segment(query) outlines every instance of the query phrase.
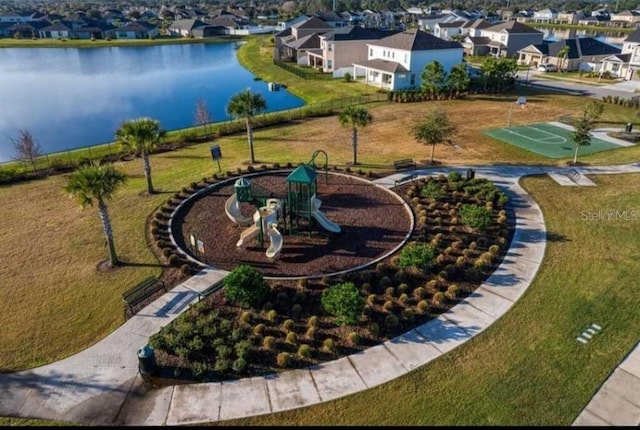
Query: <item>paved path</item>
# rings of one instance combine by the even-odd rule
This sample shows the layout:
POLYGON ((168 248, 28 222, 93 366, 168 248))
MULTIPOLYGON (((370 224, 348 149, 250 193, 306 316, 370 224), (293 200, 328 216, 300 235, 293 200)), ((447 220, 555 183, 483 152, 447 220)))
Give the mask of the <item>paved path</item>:
POLYGON ((530 69, 529 71, 523 70, 517 72, 518 80, 518 84, 534 86, 551 91, 561 92, 598 98, 608 95, 612 96, 616 96, 627 99, 639 95, 633 90, 640 90, 640 85, 637 81, 628 83, 629 82, 598 86, 564 80, 545 79, 539 76, 545 74, 534 69, 530 69))
MULTIPOLYGON (((345 396, 389 381, 448 352, 486 329, 509 309, 527 289, 537 272, 545 252, 546 232, 542 214, 537 204, 518 184, 519 177, 534 174, 556 173, 559 169, 552 167, 483 166, 474 168, 477 176, 492 180, 508 194, 516 216, 516 228, 512 242, 502 264, 475 292, 449 311, 423 325, 385 343, 350 356, 316 366, 275 375, 217 383, 208 383, 151 388, 137 374, 137 350, 146 343, 149 337, 171 321, 197 299, 198 293, 226 275, 224 271, 204 270, 145 308, 100 342, 84 351, 61 361, 27 371, 0 375, 0 416, 30 417, 75 422, 90 425, 169 425, 202 423, 276 412, 310 405, 345 396)), ((579 168, 582 174, 600 174, 640 172, 640 165, 626 166, 579 168)), ((390 187, 408 174, 402 173, 375 181, 381 185, 390 187)), ((415 171, 418 175, 444 173, 455 170, 465 173, 467 167, 415 171)))

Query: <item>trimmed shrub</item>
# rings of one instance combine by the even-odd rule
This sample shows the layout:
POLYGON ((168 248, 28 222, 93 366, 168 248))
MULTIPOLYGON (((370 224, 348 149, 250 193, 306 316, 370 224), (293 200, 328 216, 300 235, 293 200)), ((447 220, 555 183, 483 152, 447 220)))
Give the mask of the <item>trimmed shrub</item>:
POLYGON ((401 314, 401 318, 406 321, 411 322, 413 322, 415 318, 415 314, 412 308, 406 308, 402 310, 401 314))
POLYGON ((392 330, 396 329, 399 325, 399 320, 397 316, 393 314, 390 314, 386 316, 385 321, 385 326, 388 330, 392 330))
POLYGON ((407 294, 405 293, 403 294, 401 294, 398 300, 400 304, 406 304, 408 302, 409 298, 407 294))
POLYGON ((293 332, 288 332, 290 333, 287 333, 285 341, 287 342, 285 343, 294 344, 294 346, 297 342, 297 334, 293 332))
POLYGON ((276 341, 275 337, 271 336, 266 336, 263 340, 263 347, 266 349, 270 350, 274 348, 276 341))
POLYGON ((367 298, 367 304, 371 305, 375 305, 375 304, 377 300, 377 295, 373 294, 369 294, 367 298))
POLYGON ((440 292, 436 292, 433 296, 432 298, 432 302, 434 305, 438 305, 444 302, 445 298, 445 297, 444 293, 440 292))
POLYGON ((428 311, 429 305, 427 301, 425 300, 421 300, 417 305, 416 307, 420 313, 424 313, 428 311))
POLYGON ((350 332, 348 335, 348 339, 350 344, 354 346, 359 344, 360 342, 360 335, 356 332, 350 332))
POLYGON ((452 284, 447 288, 446 297, 452 300, 456 299, 459 293, 459 289, 457 285, 456 284, 452 284))
POLYGON ((276 311, 273 309, 267 313, 267 319, 272 322, 274 322, 276 321, 278 316, 277 311, 276 311))
POLYGON ((310 339, 315 339, 315 337, 317 329, 315 326, 312 326, 308 328, 305 334, 306 337, 310 339))
POLYGON ((251 312, 247 311, 242 311, 239 317, 240 321, 246 324, 250 324, 251 322, 251 312))
POLYGON ((315 316, 312 316, 308 319, 307 324, 308 327, 317 327, 319 322, 319 321, 318 317, 314 315, 315 316))
POLYGON ((327 312, 336 318, 336 323, 343 325, 356 323, 362 313, 365 303, 363 298, 356 287, 352 282, 345 282, 333 286, 323 291, 321 299, 322 308, 327 312))
POLYGON ((415 267, 419 269, 423 269, 427 267, 434 257, 435 251, 431 246, 423 243, 412 242, 403 248, 400 254, 399 266, 404 267, 415 267))
POLYGON ((470 204, 466 204, 460 207, 460 212, 461 218, 463 223, 471 228, 476 229, 480 231, 484 231, 490 226, 492 222, 490 212, 484 207, 470 204))
POLYGON ((276 359, 278 366, 282 367, 286 367, 289 366, 291 360, 290 355, 290 354, 286 352, 282 352, 277 355, 276 359))
POLYGON ((247 363, 244 358, 240 357, 233 361, 232 368, 235 372, 243 372, 247 365, 247 363))
POLYGON ((254 334, 259 336, 263 334, 265 330, 266 326, 264 324, 260 323, 255 326, 254 325, 253 332, 254 334))
POLYGON ((242 306, 256 306, 265 299, 269 292, 269 288, 262 274, 249 265, 241 264, 236 267, 224 280, 224 294, 227 299, 242 306))
POLYGON ((380 331, 379 326, 377 323, 373 322, 371 324, 370 322, 368 329, 372 336, 376 337, 379 335, 380 331))
POLYGON ((336 348, 336 346, 334 341, 332 338, 328 338, 323 341, 323 350, 324 350, 331 353, 335 352, 336 348))
POLYGON ((223 373, 227 372, 231 366, 230 360, 227 358, 217 358, 214 367, 215 372, 223 373))
POLYGON ((291 308, 291 315, 295 318, 299 318, 302 312, 302 306, 299 304, 294 304, 291 308))
POLYGON ((394 305, 392 301, 390 300, 386 300, 383 306, 383 310, 386 312, 391 312, 393 308, 394 305))
POLYGON ((292 319, 288 319, 284 321, 282 326, 283 328, 286 332, 290 332, 293 328, 294 324, 294 322, 292 319))
POLYGON ((385 297, 389 298, 393 298, 395 293, 395 288, 390 286, 385 289, 385 297))
POLYGON ((298 350, 297 355, 302 358, 306 358, 310 357, 311 353, 311 347, 307 344, 303 344, 299 346, 298 350))

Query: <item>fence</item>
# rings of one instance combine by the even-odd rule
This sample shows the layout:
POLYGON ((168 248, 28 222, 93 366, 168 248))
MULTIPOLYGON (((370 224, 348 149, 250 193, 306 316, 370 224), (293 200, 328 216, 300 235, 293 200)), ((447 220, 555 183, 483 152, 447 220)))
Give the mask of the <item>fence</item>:
POLYGON ((286 71, 291 73, 305 80, 334 80, 332 74, 322 73, 320 71, 310 67, 302 67, 284 62, 274 60, 273 64, 281 68, 286 71))
MULTIPOLYGON (((113 161, 129 159, 133 156, 122 150, 119 144, 111 142, 103 144, 94 145, 41 155, 32 162, 27 160, 0 162, 0 183, 9 183, 59 172, 59 173, 71 171, 77 166, 95 161, 113 161)), ((368 94, 306 105, 296 108, 261 114, 253 118, 253 129, 272 125, 285 123, 306 118, 332 115, 349 106, 377 102, 387 102, 387 97, 386 93, 373 92, 368 94)), ((244 119, 213 122, 207 125, 206 136, 198 136, 203 130, 203 126, 196 126, 180 129, 167 131, 154 153, 165 152, 206 141, 210 139, 240 132, 246 130, 244 119)))

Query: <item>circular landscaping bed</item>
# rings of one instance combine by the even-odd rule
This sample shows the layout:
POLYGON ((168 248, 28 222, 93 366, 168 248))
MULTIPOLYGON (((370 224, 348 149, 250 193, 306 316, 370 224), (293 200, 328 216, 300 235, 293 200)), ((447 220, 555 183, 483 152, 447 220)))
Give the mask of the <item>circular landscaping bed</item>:
MULTIPOLYGON (((447 176, 421 178, 395 189, 412 208, 417 221, 410 240, 400 251, 365 269, 316 279, 282 280, 264 280, 261 273, 249 265, 239 265, 226 280, 225 287, 190 308, 150 339, 150 344, 155 348, 160 377, 205 381, 217 381, 269 374, 295 368, 300 368, 339 358, 383 342, 426 322, 449 309, 479 286, 500 263, 510 241, 513 219, 506 207, 507 197, 490 182, 482 179, 465 179, 455 172, 447 176)), ((331 219, 338 211, 337 206, 323 200, 323 207, 335 209, 326 213, 331 219)))
MULTIPOLYGON (((174 238, 178 246, 200 262, 216 268, 231 270, 240 264, 249 264, 268 277, 315 277, 347 270, 370 263, 398 247, 411 231, 413 220, 402 201, 396 194, 363 179, 348 175, 330 173, 326 176, 320 172, 317 181, 317 196, 322 202, 320 209, 328 219, 340 226, 342 232, 333 234, 316 225, 295 235, 287 235, 282 221, 279 228, 283 235, 283 247, 277 259, 269 259, 265 252, 268 242, 261 246, 257 239, 253 239, 240 248, 235 245, 245 227, 239 227, 228 218, 225 212, 225 203, 234 192, 234 180, 211 188, 209 192, 199 194, 178 210, 174 216, 174 238), (205 254, 198 254, 189 247, 189 235, 193 235, 204 244, 205 254)), ((288 172, 261 173, 250 177, 254 193, 260 193, 286 200, 288 172)), ((245 216, 250 216, 257 210, 256 206, 249 203, 241 203, 241 210, 245 216)))

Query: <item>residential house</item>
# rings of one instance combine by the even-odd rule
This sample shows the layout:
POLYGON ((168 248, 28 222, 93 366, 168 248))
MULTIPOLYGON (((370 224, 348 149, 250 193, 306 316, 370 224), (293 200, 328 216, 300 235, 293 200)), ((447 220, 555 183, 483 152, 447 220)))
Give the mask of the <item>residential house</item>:
POLYGON ((11 35, 11 31, 10 33, 9 28, 16 24, 9 22, 0 22, 0 37, 10 37, 11 35))
POLYGON ((12 24, 21 23, 25 23, 30 22, 35 20, 33 12, 25 13, 11 12, 7 12, 0 15, 0 23, 14 23, 12 24))
POLYGON ((101 39, 114 38, 115 36, 116 28, 106 22, 102 21, 93 21, 88 25, 84 26, 74 29, 73 34, 73 38, 80 39, 101 39))
MULTIPOLYGON (((481 37, 489 38, 488 49, 489 54, 496 57, 502 57, 513 58, 517 56, 519 50, 531 44, 538 44, 543 43, 544 33, 517 21, 508 21, 480 30, 481 37)), ((479 47, 473 46, 474 50, 479 47)))
POLYGON ((610 20, 608 16, 602 15, 595 16, 586 16, 582 18, 578 19, 578 25, 591 26, 601 26, 609 24, 610 20))
POLYGON ((284 46, 284 52, 281 58, 283 60, 295 61, 297 64, 304 65, 310 65, 316 67, 322 67, 322 52, 319 35, 318 33, 312 33, 305 36, 287 42, 284 46))
POLYGON ((558 13, 557 20, 558 24, 577 24, 579 20, 584 18, 585 14, 581 11, 564 11, 558 13))
POLYGON ((39 37, 39 32, 41 28, 47 27, 50 23, 39 21, 28 21, 26 22, 18 22, 7 27, 6 31, 12 36, 16 38, 35 38, 39 37))
POLYGON ((328 12, 315 12, 314 16, 325 22, 328 25, 333 28, 345 27, 349 25, 349 24, 344 18, 334 11, 330 11, 328 12))
POLYGON ((506 21, 511 20, 514 13, 512 10, 506 9, 501 9, 496 11, 502 21, 506 21))
POLYGON ((453 22, 460 19, 455 15, 451 14, 433 14, 431 15, 426 15, 418 17, 418 28, 426 32, 433 33, 436 24, 440 23, 444 23, 453 22))
POLYGON ((534 12, 531 10, 527 9, 523 9, 512 15, 511 20, 514 20, 518 22, 523 23, 529 22, 533 20, 533 16, 534 12))
POLYGON ((601 71, 609 71, 626 80, 640 81, 640 29, 637 29, 624 40, 621 54, 609 57, 603 60, 601 71))
POLYGON ((277 31, 281 31, 303 22, 310 18, 309 16, 303 14, 291 20, 285 22, 283 21, 277 23, 276 27, 277 31))
POLYGON ((446 41, 420 30, 414 30, 395 34, 376 41, 367 43, 367 60, 353 64, 353 76, 357 78, 363 78, 365 84, 391 90, 407 89, 421 87, 421 75, 426 65, 436 60, 440 62, 447 72, 455 65, 462 62, 462 47, 458 42, 446 41))
POLYGON ((436 23, 434 28, 433 35, 440 38, 444 40, 451 40, 452 36, 456 35, 461 37, 463 30, 463 26, 467 21, 457 20, 459 21, 436 23))
POLYGON ((547 23, 552 22, 556 20, 558 16, 558 11, 553 8, 547 8, 539 11, 535 11, 533 14, 533 21, 537 23, 547 23))
POLYGON ((553 42, 547 42, 539 44, 533 44, 524 48, 519 51, 519 63, 537 66, 544 63, 550 63, 556 65, 559 70, 572 71, 580 70, 587 71, 597 71, 600 67, 600 63, 604 58, 621 53, 620 49, 600 41, 592 37, 579 37, 577 38, 565 39, 553 42), (569 48, 566 56, 562 57, 558 54, 566 47, 569 48))
POLYGON ((116 37, 119 39, 145 39, 157 37, 159 34, 158 28, 154 25, 146 21, 132 21, 123 26, 117 28, 116 33, 116 37))
POLYGON ((42 28, 39 31, 39 38, 73 38, 73 26, 71 22, 63 20, 63 21, 58 22, 42 28))
POLYGON ((205 23, 197 19, 191 18, 193 19, 182 19, 174 21, 169 27, 168 29, 170 33, 176 35, 180 35, 184 37, 189 37, 193 35, 193 30, 198 27, 207 25, 205 23))
POLYGON ((298 39, 311 34, 316 33, 323 33, 331 30, 335 27, 333 27, 323 20, 315 16, 313 16, 297 24, 293 25, 291 28, 291 33, 294 38, 298 39))
POLYGON ((347 11, 341 12, 340 15, 348 24, 349 25, 356 25, 360 23, 363 19, 363 15, 362 13, 349 10, 347 11))
POLYGON ((640 22, 640 12, 630 10, 626 10, 621 12, 612 14, 610 19, 612 24, 616 23, 617 24, 623 26, 634 26, 640 22))
POLYGON ((461 33, 463 37, 469 36, 473 37, 477 37, 481 36, 481 30, 491 27, 493 24, 488 21, 484 19, 480 18, 475 20, 467 21, 463 24, 461 29, 463 33, 461 33))
POLYGON ((322 68, 323 72, 328 73, 332 73, 334 77, 342 77, 346 72, 353 73, 353 63, 365 62, 368 58, 367 43, 378 40, 396 33, 395 31, 391 31, 372 28, 365 28, 358 26, 351 26, 337 29, 319 35, 321 52, 319 54, 309 51, 308 54, 312 64, 322 68), (318 56, 322 58, 312 58, 318 56))

